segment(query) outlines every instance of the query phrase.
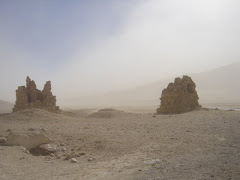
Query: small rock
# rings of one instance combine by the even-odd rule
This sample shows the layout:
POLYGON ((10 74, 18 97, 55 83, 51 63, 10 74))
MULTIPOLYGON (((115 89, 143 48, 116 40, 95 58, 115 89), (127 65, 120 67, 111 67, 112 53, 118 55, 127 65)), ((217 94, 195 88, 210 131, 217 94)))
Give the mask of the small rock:
POLYGON ((26 148, 22 146, 20 146, 21 151, 22 150, 26 150, 26 148))
POLYGON ((68 160, 75 157, 76 156, 73 151, 71 154, 67 154, 63 155, 65 156, 64 160, 68 160))
POLYGON ((52 153, 56 152, 57 148, 57 146, 53 144, 43 144, 39 146, 39 150, 40 149, 46 152, 47 153, 51 154, 52 153))
POLYGON ((53 157, 56 155, 53 153, 51 153, 50 156, 53 157))
POLYGON ((29 154, 31 153, 27 150, 26 150, 22 152, 25 152, 23 153, 29 154))
POLYGON ((25 159, 25 157, 21 156, 23 157, 18 158, 21 160, 25 159))
POLYGON ((45 156, 44 159, 49 160, 50 160, 50 157, 49 156, 45 156))
POLYGON ((80 152, 79 155, 85 155, 85 152, 80 152))
POLYGON ((60 146, 64 146, 64 144, 62 143, 60 143, 60 146))
POLYGON ((0 137, 0 144, 5 143, 7 140, 5 137, 0 137))
POLYGON ((62 151, 66 151, 68 149, 66 147, 62 147, 62 151))
POLYGON ((57 160, 58 159, 61 159, 61 156, 60 155, 56 155, 57 160))
POLYGON ((11 129, 7 129, 6 132, 12 132, 12 130, 11 129))
POLYGON ((158 159, 153 159, 155 160, 150 160, 143 162, 146 164, 151 165, 156 164, 162 162, 158 159))
POLYGON ((31 154, 36 155, 41 155, 46 156, 44 155, 49 155, 56 152, 57 150, 57 146, 53 144, 43 144, 35 148, 30 150, 31 154))
POLYGON ((44 128, 39 129, 44 132, 48 131, 44 128))
POLYGON ((77 160, 75 158, 71 158, 71 163, 77 163, 77 160))
POLYGON ((29 128, 28 131, 35 131, 35 129, 33 128, 29 128))
POLYGON ((93 161, 95 159, 91 157, 87 160, 89 161, 93 161))

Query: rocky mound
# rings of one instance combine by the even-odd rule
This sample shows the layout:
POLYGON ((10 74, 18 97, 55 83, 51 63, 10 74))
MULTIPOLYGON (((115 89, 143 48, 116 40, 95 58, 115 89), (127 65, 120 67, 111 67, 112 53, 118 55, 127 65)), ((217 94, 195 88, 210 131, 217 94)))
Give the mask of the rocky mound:
POLYGON ((113 109, 100 109, 100 110, 91 114, 86 117, 89 118, 108 118, 121 117, 125 116, 129 113, 125 113, 124 111, 113 109))
POLYGON ((173 114, 186 112, 194 110, 199 108, 200 106, 198 102, 199 97, 198 96, 195 83, 192 81, 191 77, 185 76, 182 77, 184 78, 175 78, 175 79, 174 83, 170 83, 167 88, 162 91, 161 99, 160 97, 161 103, 160 108, 157 109, 157 113, 162 114, 173 114))
POLYGON ((47 81, 45 85, 44 84, 44 89, 41 91, 36 88, 36 86, 35 82, 28 77, 27 76, 26 83, 26 87, 24 86, 19 86, 17 90, 16 91, 16 100, 15 105, 13 109, 13 113, 14 112, 21 110, 32 108, 44 109, 51 112, 56 112, 60 109, 58 108, 60 107, 56 106, 56 96, 53 96, 53 95, 51 91, 51 81, 47 81))

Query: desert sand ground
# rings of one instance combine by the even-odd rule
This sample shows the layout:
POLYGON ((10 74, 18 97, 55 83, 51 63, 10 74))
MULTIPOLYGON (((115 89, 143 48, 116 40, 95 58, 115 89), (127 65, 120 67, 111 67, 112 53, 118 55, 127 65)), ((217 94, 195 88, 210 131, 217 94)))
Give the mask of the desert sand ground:
POLYGON ((6 130, 10 129, 14 132, 27 132, 31 128, 36 129, 45 128, 48 136, 52 139, 52 143, 58 145, 58 150, 54 156, 36 156, 25 153, 21 147, 17 146, 0 146, 0 180, 6 180, 13 179, 26 180, 39 179, 37 180, 49 179, 54 180, 73 179, 88 180, 92 179, 113 180, 111 179, 136 180, 185 179, 240 179, 240 112, 236 111, 210 110, 200 110, 177 115, 153 115, 154 109, 152 112, 141 110, 137 112, 129 111, 116 111, 112 110, 95 113, 98 110, 87 109, 83 110, 78 110, 56 114, 41 110, 29 110, 8 114, 4 114, 0 116, 0 136, 7 136, 9 132, 6 130), (73 154, 76 158, 78 163, 71 163, 70 160, 64 160, 67 154, 73 154), (68 149, 63 152, 63 148, 68 149))

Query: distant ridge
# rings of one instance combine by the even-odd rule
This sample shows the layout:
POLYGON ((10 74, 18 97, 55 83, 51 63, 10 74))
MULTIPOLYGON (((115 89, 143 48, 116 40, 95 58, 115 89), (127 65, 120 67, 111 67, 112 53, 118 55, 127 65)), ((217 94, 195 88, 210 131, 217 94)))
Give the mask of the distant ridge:
POLYGON ((0 113, 10 113, 11 112, 14 105, 12 103, 1 100, 0 101, 0 113))
MULTIPOLYGON (((235 63, 226 66, 203 72, 192 74, 185 74, 190 76, 196 84, 196 89, 198 93, 200 99, 199 100, 200 104, 212 104, 216 103, 229 105, 230 104, 235 104, 240 106, 240 85, 239 81, 240 73, 240 63, 235 63)), ((77 97, 73 99, 69 100, 62 100, 61 105, 65 106, 80 107, 102 107, 125 106, 140 106, 157 107, 161 104, 159 98, 160 98, 162 90, 167 87, 168 83, 173 82, 175 77, 157 81, 153 83, 147 84, 139 87, 123 90, 121 91, 102 94, 91 96, 77 97)))

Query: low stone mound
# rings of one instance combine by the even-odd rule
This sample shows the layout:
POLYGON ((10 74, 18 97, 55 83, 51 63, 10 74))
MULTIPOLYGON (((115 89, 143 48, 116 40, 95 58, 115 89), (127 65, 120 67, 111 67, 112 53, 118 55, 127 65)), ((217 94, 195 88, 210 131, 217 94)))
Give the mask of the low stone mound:
POLYGON ((199 97, 198 96, 195 83, 192 81, 191 77, 185 76, 182 77, 184 78, 175 78, 175 79, 174 83, 170 83, 167 88, 162 91, 160 108, 157 109, 157 113, 162 114, 173 114, 182 113, 198 109, 201 107, 198 102, 199 97))
POLYGON ((97 112, 95 112, 87 116, 87 118, 109 118, 122 117, 127 115, 130 114, 123 111, 114 109, 107 108, 105 109, 101 109, 97 112))
MULTIPOLYGON (((101 111, 120 111, 112 108, 105 108, 103 109, 98 110, 101 111)), ((123 112, 123 111, 122 110, 122 112, 123 112)))
POLYGON ((43 122, 44 121, 55 121, 59 119, 64 118, 64 115, 60 113, 53 113, 43 109, 26 109, 14 113, 6 114, 4 118, 10 121, 15 121, 17 119, 19 121, 24 121, 24 123, 27 120, 34 122, 32 121, 39 121, 39 120, 43 122))
POLYGON ((92 109, 79 109, 77 110, 62 110, 61 113, 62 114, 65 116, 76 118, 84 118, 93 113, 94 112, 96 111, 92 109))

